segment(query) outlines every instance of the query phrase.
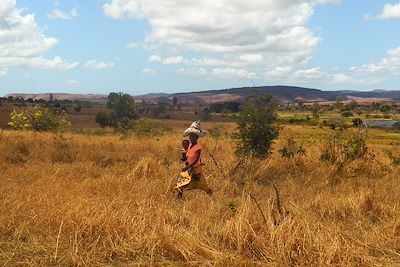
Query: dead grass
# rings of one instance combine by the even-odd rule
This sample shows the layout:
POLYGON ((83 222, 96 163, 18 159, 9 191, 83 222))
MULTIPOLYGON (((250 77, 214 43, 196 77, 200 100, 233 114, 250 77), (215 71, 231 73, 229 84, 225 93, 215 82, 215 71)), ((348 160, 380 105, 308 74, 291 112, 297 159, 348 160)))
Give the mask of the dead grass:
POLYGON ((291 266, 295 265, 320 266, 394 266, 400 264, 400 217, 398 177, 399 167, 391 166, 380 145, 369 144, 377 158, 355 161, 339 171, 318 159, 323 143, 321 138, 329 133, 317 128, 295 126, 284 129, 276 147, 289 135, 302 142, 308 151, 306 157, 283 159, 277 153, 265 161, 245 160, 238 165, 238 159, 231 153, 234 144, 228 139, 216 140, 212 138, 202 139, 202 144, 212 153, 222 172, 218 171, 209 155, 205 155, 207 179, 215 193, 211 198, 201 191, 186 192, 184 201, 175 200, 170 189, 180 169, 180 137, 178 133, 163 137, 120 140, 117 135, 97 136, 66 134, 60 136, 43 133, 2 131, 0 137, 0 265, 51 265, 58 266, 83 265, 100 266, 104 265, 223 266, 291 266), (275 184, 279 192, 282 212, 278 210, 276 195, 271 183, 275 184))

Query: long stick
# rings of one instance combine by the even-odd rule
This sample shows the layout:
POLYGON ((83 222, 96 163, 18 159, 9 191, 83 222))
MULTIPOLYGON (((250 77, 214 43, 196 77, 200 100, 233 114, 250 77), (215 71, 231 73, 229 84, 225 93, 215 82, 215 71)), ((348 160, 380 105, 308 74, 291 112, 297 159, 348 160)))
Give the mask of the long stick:
POLYGON ((56 249, 54 255, 54 259, 56 262, 57 258, 59 244, 59 240, 61 233, 62 226, 63 224, 63 220, 62 220, 60 225, 57 238, 56 243, 56 249))
POLYGON ((251 194, 248 195, 253 199, 253 200, 256 204, 258 208, 258 209, 260 212, 263 218, 265 224, 267 224, 267 221, 263 212, 258 202, 255 197, 251 194))

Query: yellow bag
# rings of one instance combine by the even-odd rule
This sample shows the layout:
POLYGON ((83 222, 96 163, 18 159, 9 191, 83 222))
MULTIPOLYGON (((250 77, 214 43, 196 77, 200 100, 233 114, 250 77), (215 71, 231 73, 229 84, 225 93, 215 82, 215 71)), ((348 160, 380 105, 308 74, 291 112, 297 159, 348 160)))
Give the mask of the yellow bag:
POLYGON ((191 173, 190 175, 189 171, 184 171, 186 172, 181 172, 180 176, 177 179, 177 181, 175 189, 178 189, 184 186, 189 184, 191 181, 191 173))

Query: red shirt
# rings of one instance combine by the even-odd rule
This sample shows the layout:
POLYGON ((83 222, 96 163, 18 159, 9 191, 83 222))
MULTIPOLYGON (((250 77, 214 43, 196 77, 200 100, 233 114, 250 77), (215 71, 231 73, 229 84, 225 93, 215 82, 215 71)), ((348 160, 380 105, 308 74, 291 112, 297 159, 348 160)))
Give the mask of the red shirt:
MULTIPOLYGON (((195 146, 189 148, 189 150, 187 154, 187 160, 190 166, 196 159, 196 157, 197 151, 201 151, 202 150, 202 146, 200 144, 196 144, 195 146)), ((196 167, 202 164, 201 163, 200 157, 199 159, 193 167, 196 167)))

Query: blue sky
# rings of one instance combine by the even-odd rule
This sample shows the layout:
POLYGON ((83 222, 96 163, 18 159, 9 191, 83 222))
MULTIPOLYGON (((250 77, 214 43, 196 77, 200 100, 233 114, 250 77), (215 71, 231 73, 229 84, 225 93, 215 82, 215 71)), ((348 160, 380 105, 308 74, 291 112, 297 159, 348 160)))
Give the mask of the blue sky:
POLYGON ((374 0, 363 1, 331 0, 200 0, 196 1, 174 0, 93 0, 84 1, 69 0, 0 0, 0 95, 11 93, 65 92, 72 93, 95 93, 106 94, 113 91, 121 91, 136 95, 155 92, 178 92, 260 85, 292 85, 331 90, 370 90, 377 89, 400 90, 400 1, 374 0))

